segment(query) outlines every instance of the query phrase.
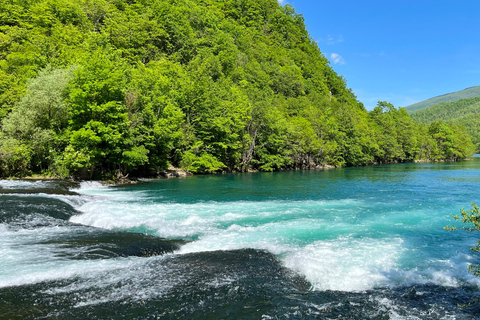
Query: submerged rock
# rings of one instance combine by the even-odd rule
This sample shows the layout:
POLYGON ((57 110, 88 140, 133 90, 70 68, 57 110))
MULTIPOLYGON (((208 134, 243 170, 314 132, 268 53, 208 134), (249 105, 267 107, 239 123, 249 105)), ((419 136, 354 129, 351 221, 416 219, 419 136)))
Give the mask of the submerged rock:
POLYGON ((66 202, 63 198, 68 198, 71 200, 78 197, 72 197, 64 194, 60 195, 56 193, 54 195, 46 196, 43 194, 38 194, 22 193, 20 188, 17 193, 7 189, 5 193, 0 194, 0 199, 1 203, 0 210, 0 223, 8 224, 9 228, 33 228, 47 226, 63 225, 67 223, 68 219, 79 212, 70 204, 66 202))
POLYGON ((72 191, 59 189, 40 188, 20 189, 4 189, 0 188, 0 194, 43 194, 64 195, 80 195, 77 193, 72 191))
POLYGON ((285 268, 273 254, 261 250, 244 249, 240 250, 191 253, 183 255, 172 255, 135 260, 119 260, 117 265, 108 265, 103 269, 96 269, 92 272, 79 270, 78 276, 61 280, 49 281, 17 287, 0 288, 0 310, 8 310, 6 316, 10 319, 35 319, 44 317, 60 319, 73 318, 78 319, 133 318, 190 319, 260 319, 263 315, 278 309, 289 308, 297 302, 298 295, 308 291, 310 284, 302 277, 285 268))
POLYGON ((78 226, 75 231, 70 234, 63 234, 51 240, 40 242, 40 244, 56 245, 58 249, 54 251, 56 256, 64 258, 80 260, 91 259, 106 259, 110 258, 135 256, 140 257, 149 257, 171 253, 180 248, 187 241, 165 239, 144 234, 125 232, 120 232, 104 230, 91 227, 78 226))

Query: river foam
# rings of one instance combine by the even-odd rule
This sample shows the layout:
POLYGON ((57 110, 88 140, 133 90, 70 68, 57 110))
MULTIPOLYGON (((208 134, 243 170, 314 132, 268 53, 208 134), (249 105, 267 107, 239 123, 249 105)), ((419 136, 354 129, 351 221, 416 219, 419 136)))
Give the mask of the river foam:
POLYGON ((398 258, 405 251, 402 247, 402 239, 398 238, 388 239, 373 239, 369 238, 357 239, 349 237, 341 237, 334 240, 322 241, 317 241, 287 255, 285 262, 286 266, 302 273, 313 285, 314 289, 319 290, 360 291, 391 284, 388 275, 393 269, 398 267, 398 258))
POLYGON ((157 196, 144 190, 136 191, 117 190, 100 185, 89 185, 79 191, 93 196, 92 200, 77 207, 81 214, 73 216, 70 221, 76 223, 112 230, 143 232, 167 238, 183 238, 191 240, 176 252, 182 254, 220 250, 225 251, 246 248, 264 249, 276 254, 285 266, 305 276, 315 290, 361 291, 379 287, 392 287, 408 285, 417 283, 456 286, 471 278, 464 270, 466 256, 449 266, 433 261, 426 264, 409 261, 408 256, 413 253, 410 244, 405 245, 403 236, 399 233, 389 234, 388 228, 402 228, 409 231, 428 217, 423 207, 411 206, 411 214, 396 209, 390 220, 396 223, 389 224, 386 214, 375 215, 369 205, 359 200, 347 199, 338 200, 304 201, 253 201, 177 203, 165 201, 161 193, 157 196))
MULTIPOLYGON (((412 205, 401 210, 390 202, 376 208, 362 199, 303 200, 227 201, 178 202, 170 201, 162 191, 152 191, 147 188, 134 189, 113 187, 97 182, 84 182, 76 190, 82 196, 46 194, 22 194, 17 197, 43 197, 62 201, 68 204, 78 213, 69 218, 70 223, 110 230, 145 233, 164 238, 190 240, 175 252, 180 255, 212 251, 226 251, 250 248, 266 250, 278 256, 286 267, 303 275, 311 284, 314 291, 333 290, 355 292, 382 287, 394 287, 418 284, 432 284, 455 287, 460 286, 467 281, 479 282, 465 271, 465 267, 472 258, 465 254, 445 259, 453 247, 458 246, 458 241, 445 241, 443 250, 428 256, 426 261, 416 260, 430 252, 427 248, 419 251, 412 242, 419 226, 423 229, 431 213, 429 207, 412 205)), ((45 236, 53 238, 55 233, 67 232, 61 224, 43 229, 27 230, 15 230, 7 225, 3 227, 14 243, 27 243, 45 236)), ((11 256, 22 255, 27 259, 21 263, 42 270, 35 262, 42 256, 54 256, 59 247, 30 245, 22 253, 6 242, 3 249, 11 256)), ((46 279, 54 279, 55 271, 49 272, 48 266, 44 271, 30 273, 27 269, 23 270, 26 280, 12 280, 8 283, 27 283, 43 280, 39 275, 44 272, 46 279)), ((8 182, 3 182, 2 187, 46 187, 44 182, 8 182)), ((52 266, 57 263, 69 270, 71 261, 59 261, 52 257, 52 266)), ((74 275, 75 271, 68 271, 64 274, 74 275)), ((31 226, 42 224, 35 220, 31 226)))

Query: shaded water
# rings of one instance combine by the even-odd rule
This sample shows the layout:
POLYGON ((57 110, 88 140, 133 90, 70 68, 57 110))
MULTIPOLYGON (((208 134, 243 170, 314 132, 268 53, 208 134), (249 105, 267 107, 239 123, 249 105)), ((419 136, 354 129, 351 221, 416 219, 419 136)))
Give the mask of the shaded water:
POLYGON ((458 163, 406 164, 338 169, 340 170, 197 176, 183 179, 159 180, 133 186, 109 187, 96 183, 84 183, 77 187, 56 182, 0 181, 0 319, 42 318, 63 319, 147 318, 224 319, 307 319, 311 318, 352 319, 474 319, 480 314, 478 306, 459 308, 457 303, 467 303, 478 291, 480 282, 466 271, 467 263, 478 262, 478 256, 470 251, 478 235, 462 232, 445 232, 443 227, 454 222, 450 216, 473 202, 479 203, 480 158, 458 163))

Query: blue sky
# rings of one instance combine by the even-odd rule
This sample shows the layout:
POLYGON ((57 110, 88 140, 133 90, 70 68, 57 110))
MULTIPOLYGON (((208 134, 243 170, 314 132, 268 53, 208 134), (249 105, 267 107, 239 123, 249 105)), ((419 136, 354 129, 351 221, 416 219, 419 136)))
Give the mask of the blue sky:
POLYGON ((393 103, 397 107, 404 107, 440 95, 461 90, 468 87, 480 85, 480 0, 399 0, 395 1, 383 0, 333 0, 329 1, 315 0, 285 0, 279 2, 292 4, 298 13, 304 16, 307 29, 335 70, 347 80, 347 86, 351 88, 368 110, 372 109, 380 99, 393 103))

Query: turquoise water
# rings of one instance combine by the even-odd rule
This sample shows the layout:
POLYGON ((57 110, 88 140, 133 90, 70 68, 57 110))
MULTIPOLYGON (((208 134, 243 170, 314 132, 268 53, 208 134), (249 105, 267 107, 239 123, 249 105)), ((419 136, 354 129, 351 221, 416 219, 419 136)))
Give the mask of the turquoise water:
MULTIPOLYGON (((105 186, 98 183, 83 183, 78 187, 65 187, 79 194, 46 194, 43 189, 60 189, 52 182, 2 181, 0 233, 0 301, 13 310, 11 299, 13 295, 24 296, 27 303, 32 292, 45 292, 64 306, 51 311, 50 300, 42 302, 43 308, 36 316, 61 317, 75 311, 83 317, 116 317, 132 311, 131 317, 209 318, 272 318, 350 317, 355 318, 473 318, 479 308, 458 308, 457 303, 465 302, 479 290, 480 281, 465 270, 469 262, 478 262, 478 255, 468 250, 478 240, 478 235, 465 232, 446 232, 442 227, 455 224, 450 215, 473 202, 480 203, 480 157, 457 163, 400 164, 330 170, 216 175, 152 181, 132 186, 105 186), (156 241, 164 241, 154 248, 171 246, 157 254, 119 254, 127 243, 138 243, 139 252, 156 241), (22 189, 33 190, 29 193, 16 194, 7 192, 22 189), (185 305, 176 305, 170 299, 185 299, 185 305), (144 302, 151 307, 135 309, 144 302), (259 295, 269 303, 258 303, 259 295)), ((12 311, 11 318, 26 316, 12 311)))
POLYGON ((84 189, 83 193, 100 196, 99 200, 89 202, 78 209, 84 214, 73 217, 71 221, 102 228, 149 233, 156 236, 193 240, 180 249, 178 253, 246 248, 265 249, 279 256, 286 266, 305 274, 316 290, 364 290, 379 286, 421 282, 453 285, 459 281, 472 280, 464 271, 466 263, 472 258, 471 253, 465 249, 474 244, 475 238, 465 234, 445 232, 442 227, 452 223, 451 214, 457 214, 460 208, 469 206, 472 201, 479 202, 478 187, 480 180, 479 161, 439 164, 404 164, 343 169, 324 172, 313 171, 203 176, 171 180, 162 180, 132 187, 84 189))

